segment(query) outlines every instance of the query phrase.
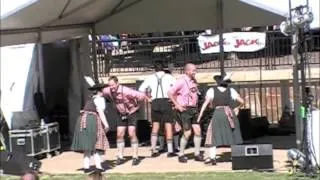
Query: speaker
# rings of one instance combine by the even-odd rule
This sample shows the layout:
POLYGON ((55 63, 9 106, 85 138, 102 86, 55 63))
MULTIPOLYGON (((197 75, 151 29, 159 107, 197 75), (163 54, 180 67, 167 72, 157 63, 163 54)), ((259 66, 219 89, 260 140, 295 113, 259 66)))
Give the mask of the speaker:
POLYGON ((150 140, 151 129, 150 122, 146 120, 140 120, 138 121, 137 122, 137 136, 138 138, 140 143, 143 143, 147 144, 150 140))
POLYGON ((249 109, 240 109, 239 114, 238 112, 238 117, 240 125, 241 132, 243 140, 248 140, 252 139, 252 137, 250 131, 252 128, 250 121, 251 119, 251 110, 249 109))
POLYGON ((246 145, 235 145, 231 146, 232 166, 232 170, 252 169, 267 170, 273 169, 273 149, 272 144, 250 144, 246 145))
POLYGON ((17 111, 12 113, 12 128, 10 129, 28 129, 33 128, 40 127, 40 122, 41 122, 39 117, 37 113, 37 111, 29 110, 27 111, 17 111))
POLYGON ((264 117, 256 117, 251 119, 250 122, 251 126, 250 133, 252 138, 256 138, 261 137, 267 134, 268 134, 269 130, 269 125, 270 125, 268 120, 267 117, 263 116, 264 117))
POLYGON ((116 132, 117 126, 117 122, 120 118, 120 116, 116 108, 116 107, 112 102, 108 101, 106 103, 106 108, 105 112, 106 116, 109 126, 109 131, 116 132))
POLYGON ((41 166, 41 162, 31 157, 26 156, 24 153, 14 152, 9 153, 8 151, 0 151, 0 172, 1 170, 2 174, 15 175, 23 175, 26 171, 35 170, 35 171, 39 170, 41 166))

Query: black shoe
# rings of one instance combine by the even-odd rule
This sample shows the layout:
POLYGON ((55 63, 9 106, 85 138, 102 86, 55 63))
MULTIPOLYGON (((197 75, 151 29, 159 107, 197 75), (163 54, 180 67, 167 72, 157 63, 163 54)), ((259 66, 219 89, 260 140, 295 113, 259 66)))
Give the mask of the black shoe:
POLYGON ((137 158, 133 158, 132 161, 132 166, 135 166, 139 164, 140 162, 141 161, 137 158))
POLYGON ((205 160, 204 164, 209 165, 216 165, 217 163, 216 164, 216 159, 213 159, 209 158, 205 160))
POLYGON ((116 165, 120 165, 124 163, 125 161, 125 159, 123 158, 119 158, 118 156, 116 163, 116 165))
POLYGON ((177 153, 176 155, 173 151, 172 153, 168 153, 167 156, 168 158, 177 156, 177 153))
POLYGON ((159 152, 153 151, 151 151, 151 157, 158 157, 160 155, 159 152))
POLYGON ((198 155, 194 157, 196 158, 193 160, 197 161, 202 162, 204 161, 204 157, 202 155, 198 155))
POLYGON ((188 159, 185 155, 180 156, 178 157, 178 161, 181 163, 187 163, 188 159))
POLYGON ((83 170, 85 174, 86 172, 86 174, 91 172, 91 170, 89 169, 85 169, 83 170))
POLYGON ((105 171, 105 169, 101 168, 96 168, 95 171, 101 173, 105 171))

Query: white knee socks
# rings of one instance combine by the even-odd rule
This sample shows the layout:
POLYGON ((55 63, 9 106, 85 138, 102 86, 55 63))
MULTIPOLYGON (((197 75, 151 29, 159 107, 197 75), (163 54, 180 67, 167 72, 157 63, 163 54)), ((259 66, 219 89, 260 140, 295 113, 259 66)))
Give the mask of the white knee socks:
POLYGON ((84 154, 84 169, 89 169, 90 167, 90 158, 92 154, 93 154, 93 155, 95 163, 96 168, 101 169, 102 169, 101 162, 101 158, 99 153, 97 152, 94 153, 94 155, 93 152, 86 151, 84 154))
POLYGON ((95 154, 94 152, 94 156, 95 164, 96 168, 101 169, 102 169, 101 162, 101 158, 99 153, 97 151, 95 154))
POLYGON ((209 155, 211 159, 216 159, 216 146, 212 146, 214 147, 210 147, 209 150, 209 155))
POLYGON ((84 154, 84 160, 83 158, 84 162, 83 160, 84 165, 84 169, 89 169, 90 165, 90 160, 91 152, 86 151, 84 154))
POLYGON ((123 153, 125 145, 124 140, 117 140, 117 144, 118 154, 118 158, 124 159, 123 158, 123 153))

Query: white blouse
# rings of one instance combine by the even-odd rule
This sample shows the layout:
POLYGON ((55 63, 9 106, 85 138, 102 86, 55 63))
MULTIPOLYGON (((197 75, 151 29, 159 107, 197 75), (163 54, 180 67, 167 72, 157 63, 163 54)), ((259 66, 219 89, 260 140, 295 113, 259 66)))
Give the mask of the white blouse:
MULTIPOLYGON (((212 100, 214 99, 214 90, 213 88, 209 88, 206 93, 206 98, 210 98, 208 99, 212 100)), ((231 98, 234 100, 236 100, 239 96, 238 92, 233 88, 230 88, 231 98)), ((219 91, 223 92, 226 91, 226 88, 222 87, 217 87, 219 91)))
POLYGON ((101 110, 104 111, 106 107, 106 105, 104 97, 98 96, 97 95, 93 97, 93 100, 95 105, 97 109, 97 110, 101 110))

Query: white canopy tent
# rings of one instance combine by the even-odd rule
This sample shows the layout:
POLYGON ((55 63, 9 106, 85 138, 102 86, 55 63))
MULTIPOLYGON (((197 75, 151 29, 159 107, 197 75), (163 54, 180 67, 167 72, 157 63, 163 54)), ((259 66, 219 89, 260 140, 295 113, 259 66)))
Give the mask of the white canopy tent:
MULTIPOLYGON (((41 32, 41 43, 50 42, 56 40, 82 36, 89 33, 89 28, 96 26, 96 34, 111 33, 134 32, 157 32, 180 31, 206 29, 215 29, 218 25, 218 10, 222 10, 223 19, 222 20, 224 28, 255 26, 261 26, 279 24, 283 18, 284 12, 277 11, 268 7, 255 3, 251 0, 223 0, 223 8, 218 8, 217 3, 219 0, 148 0, 61 0, 57 1, 37 0, 29 0, 27 6, 17 11, 9 11, 1 17, 1 46, 28 43, 34 43, 39 41, 38 33, 41 32)), ((5 3, 7 1, 1 1, 1 8, 5 3)), ((7 0, 8 4, 12 2, 13 1, 7 0)))
MULTIPOLYGON (((279 24, 284 18, 285 12, 280 12, 253 2, 252 0, 153 0, 61 0, 57 1, 41 0, 24 0, 23 8, 9 11, 1 16, 1 46, 5 46, 29 43, 37 43, 36 47, 38 52, 36 54, 39 67, 38 70, 42 92, 44 92, 44 74, 41 69, 44 60, 41 55, 42 49, 41 43, 45 43, 74 38, 84 37, 81 43, 81 48, 77 48, 76 44, 72 45, 73 52, 72 61, 72 71, 70 76, 69 99, 69 107, 71 111, 69 115, 70 122, 74 122, 79 110, 81 102, 80 98, 83 91, 78 90, 84 87, 80 76, 89 73, 91 69, 89 58, 89 49, 84 47, 88 42, 87 35, 91 33, 96 34, 105 34, 129 32, 156 32, 179 31, 220 28, 221 32, 223 28, 227 28, 253 26, 262 26, 279 24), (79 63, 76 61, 81 55, 79 63)), ((11 0, 1 0, 1 12, 3 9, 4 2, 13 3, 11 0)))

